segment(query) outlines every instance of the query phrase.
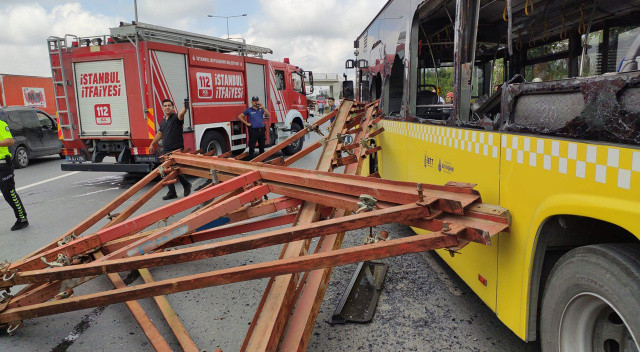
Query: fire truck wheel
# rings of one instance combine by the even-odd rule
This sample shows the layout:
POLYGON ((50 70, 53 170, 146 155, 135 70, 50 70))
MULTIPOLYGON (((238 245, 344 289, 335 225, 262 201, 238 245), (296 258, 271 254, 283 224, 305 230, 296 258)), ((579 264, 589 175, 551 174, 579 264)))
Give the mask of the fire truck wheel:
POLYGON ((563 255, 554 266, 546 285, 542 303, 541 316, 541 343, 543 352, 570 351, 638 351, 640 340, 640 280, 640 244, 602 244, 576 248, 563 255))
POLYGON ((200 148, 206 152, 209 152, 215 149, 215 153, 212 155, 220 155, 228 151, 228 147, 225 139, 219 132, 213 131, 209 131, 204 134, 201 143, 200 148))
POLYGON ((13 154, 14 163, 14 167, 17 168, 24 168, 28 166, 29 162, 29 157, 28 152, 25 146, 21 145, 15 149, 15 150, 13 154))
MULTIPOLYGON (((292 155, 302 150, 303 145, 304 141, 304 137, 302 137, 289 145, 282 150, 283 154, 288 155, 286 156, 292 155)), ((292 125, 291 129, 291 133, 294 134, 302 130, 303 128, 299 123, 295 122, 292 125)))

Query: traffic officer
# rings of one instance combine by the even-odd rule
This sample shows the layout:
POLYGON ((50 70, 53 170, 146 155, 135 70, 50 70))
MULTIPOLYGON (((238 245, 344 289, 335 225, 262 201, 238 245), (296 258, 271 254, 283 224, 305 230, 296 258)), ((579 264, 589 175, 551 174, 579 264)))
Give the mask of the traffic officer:
POLYGON ((270 118, 269 112, 264 107, 257 96, 253 96, 251 100, 252 102, 252 106, 241 113, 237 118, 248 127, 249 133, 249 151, 248 158, 250 161, 253 157, 256 140, 258 142, 259 150, 259 154, 264 153, 265 141, 265 131, 266 133, 265 121, 270 118))
POLYGON ((13 146, 15 142, 8 126, 4 121, 0 120, 0 190, 6 200, 13 209, 16 219, 16 223, 11 227, 11 231, 21 230, 29 225, 26 212, 20 198, 15 189, 14 172, 12 162, 12 156, 7 147, 13 146))

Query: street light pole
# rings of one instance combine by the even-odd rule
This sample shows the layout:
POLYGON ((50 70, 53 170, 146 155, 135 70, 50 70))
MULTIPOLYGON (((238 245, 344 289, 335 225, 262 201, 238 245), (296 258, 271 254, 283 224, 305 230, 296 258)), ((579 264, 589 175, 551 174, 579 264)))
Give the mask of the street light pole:
POLYGON ((246 12, 245 14, 229 16, 221 16, 211 15, 207 15, 207 17, 218 18, 224 18, 226 19, 227 33, 227 39, 230 39, 229 32, 229 18, 238 17, 245 17, 247 16, 246 12))

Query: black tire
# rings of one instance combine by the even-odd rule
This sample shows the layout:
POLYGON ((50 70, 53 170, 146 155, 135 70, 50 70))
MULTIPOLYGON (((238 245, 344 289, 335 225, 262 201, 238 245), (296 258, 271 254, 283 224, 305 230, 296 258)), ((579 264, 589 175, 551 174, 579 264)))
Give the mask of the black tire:
POLYGON ((209 152, 214 149, 217 151, 212 155, 220 155, 228 151, 229 147, 226 140, 219 132, 213 131, 207 131, 204 135, 201 141, 200 148, 205 153, 209 152))
POLYGON ((541 311, 541 344, 543 352, 572 351, 639 351, 640 336, 640 244, 601 244, 581 247, 571 250, 560 258, 553 268, 545 287, 541 311))
MULTIPOLYGON (((305 137, 302 137, 294 142, 288 146, 282 149, 283 154, 287 156, 293 155, 294 154, 302 150, 304 142, 305 137)), ((302 130, 303 126, 299 123, 297 122, 293 122, 292 124, 291 131, 292 129, 292 134, 294 134, 302 130)))
POLYGON ((267 145, 271 146, 275 145, 277 141, 277 133, 274 127, 274 125, 271 125, 269 132, 269 144, 267 145))
POLYGON ((26 147, 22 145, 19 145, 15 150, 13 154, 13 157, 14 167, 18 169, 19 168, 26 168, 29 164, 29 155, 28 151, 26 147))

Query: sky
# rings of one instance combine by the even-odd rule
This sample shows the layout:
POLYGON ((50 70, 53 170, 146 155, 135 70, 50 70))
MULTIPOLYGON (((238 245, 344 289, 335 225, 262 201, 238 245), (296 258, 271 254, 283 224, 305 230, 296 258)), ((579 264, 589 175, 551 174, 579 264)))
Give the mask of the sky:
MULTIPOLYGON (((385 4, 387 0, 324 0, 320 1, 268 0, 179 0, 137 0, 139 21, 198 33, 227 38, 226 18, 211 18, 206 15, 231 16, 247 13, 246 17, 229 18, 229 34, 231 38, 243 38, 250 44, 271 48, 275 53, 266 57, 272 60, 290 59, 292 63, 308 71, 323 73, 349 73, 344 67, 345 60, 353 57, 353 42, 385 4)), ((109 28, 118 26, 120 22, 129 22, 135 19, 134 0, 97 0, 75 1, 53 0, 28 1, 18 0, 0 0, 0 22, 2 26, 0 33, 0 73, 41 76, 51 76, 46 39, 50 36, 63 36, 67 34, 82 36, 103 35, 109 33, 109 28)))

